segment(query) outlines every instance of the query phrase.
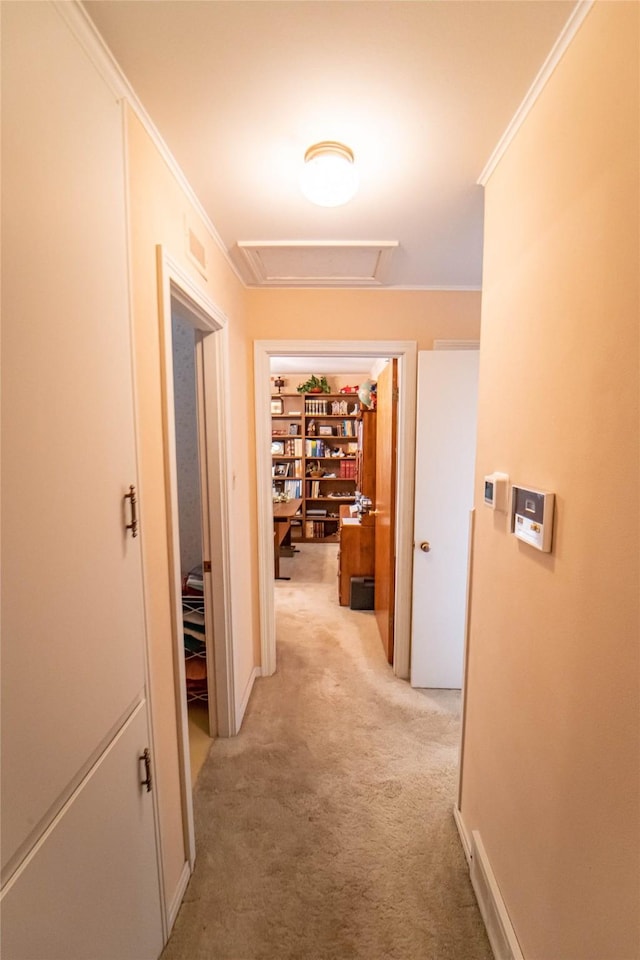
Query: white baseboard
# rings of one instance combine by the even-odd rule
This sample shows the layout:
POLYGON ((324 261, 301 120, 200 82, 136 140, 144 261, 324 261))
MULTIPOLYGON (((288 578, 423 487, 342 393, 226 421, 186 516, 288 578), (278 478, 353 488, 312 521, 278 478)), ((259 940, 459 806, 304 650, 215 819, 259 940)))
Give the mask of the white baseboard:
POLYGON ((525 960, 518 941, 480 835, 478 831, 472 831, 470 877, 484 923, 495 960, 525 960))
POLYGON ((495 960, 525 960, 521 949, 481 838, 478 831, 474 831, 470 834, 466 827, 460 810, 454 805, 453 814, 463 850, 469 867, 471 881, 495 960))
POLYGON ((168 935, 170 935, 183 899, 190 878, 191 872, 189 862, 185 861, 180 877, 172 898, 171 902, 168 906, 168 914, 167 918, 168 926, 168 935))
POLYGON ((236 734, 239 732, 243 721, 253 687, 256 678, 261 676, 261 667, 254 667, 252 672, 249 677, 242 699, 236 710, 236 734))
POLYGON ((470 868, 471 862, 471 841, 468 835, 460 812, 456 805, 453 810, 454 821, 456 825, 467 863, 470 868))

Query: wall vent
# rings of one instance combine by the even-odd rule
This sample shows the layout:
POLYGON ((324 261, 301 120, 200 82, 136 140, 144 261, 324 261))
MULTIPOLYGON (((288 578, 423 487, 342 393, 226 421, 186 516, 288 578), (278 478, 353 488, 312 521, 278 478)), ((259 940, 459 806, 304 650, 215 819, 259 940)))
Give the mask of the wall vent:
POLYGON ((202 242, 188 225, 186 225, 187 252, 190 258, 204 278, 207 279, 206 248, 202 242))
POLYGON ((471 880, 493 953, 496 960, 525 960, 521 950, 481 839, 478 831, 472 831, 470 871, 471 880))

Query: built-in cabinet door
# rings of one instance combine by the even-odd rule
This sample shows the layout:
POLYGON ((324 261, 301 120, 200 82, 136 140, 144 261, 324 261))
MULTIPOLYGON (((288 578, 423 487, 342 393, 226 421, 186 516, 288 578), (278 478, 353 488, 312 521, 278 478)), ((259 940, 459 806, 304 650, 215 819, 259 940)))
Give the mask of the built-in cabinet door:
POLYGON ((141 782, 145 777, 145 768, 140 759, 148 742, 144 701, 139 705, 74 796, 10 884, 2 903, 1 955, 9 960, 68 960, 74 958, 97 960, 155 960, 162 948, 158 895, 158 871, 153 849, 154 830, 152 796, 141 782))
MULTIPOLYGON (((110 795, 129 779, 133 809, 139 798, 136 763, 116 749, 100 776, 105 800, 95 811, 101 826, 96 837, 91 812, 84 808, 71 847, 59 845, 59 862, 31 863, 49 849, 48 832, 86 778, 94 776, 124 725, 145 696, 144 637, 140 540, 131 536, 132 502, 125 498, 136 478, 125 209, 124 142, 120 105, 67 26, 61 8, 48 3, 2 3, 2 726, 2 883, 11 884, 28 861, 30 875, 47 874, 47 889, 65 891, 75 851, 101 843, 107 869, 98 856, 93 863, 99 894, 110 913, 95 930, 95 944, 115 926, 131 931, 131 904, 137 905, 141 927, 157 915, 158 885, 149 903, 126 902, 116 888, 131 889, 125 859, 116 853, 123 822, 107 812, 110 795), (105 775, 121 758, 122 766, 111 785, 105 775)), ((17 907, 23 880, 10 893, 15 915, 27 915, 28 902, 17 907)), ((98 955, 94 950, 77 953, 68 948, 64 960, 98 955)), ((155 857, 153 835, 146 831, 147 859, 155 857)), ((44 910, 43 899, 28 893, 33 910, 44 910)), ((51 912, 51 938, 64 914, 51 912)), ((112 959, 135 954, 112 950, 112 959)), ((17 947, 2 956, 23 956, 17 947)), ((51 951, 30 954, 51 960, 51 951)), ((145 735, 138 746, 150 746, 145 735)), ((86 921, 75 909, 77 923, 86 921)))

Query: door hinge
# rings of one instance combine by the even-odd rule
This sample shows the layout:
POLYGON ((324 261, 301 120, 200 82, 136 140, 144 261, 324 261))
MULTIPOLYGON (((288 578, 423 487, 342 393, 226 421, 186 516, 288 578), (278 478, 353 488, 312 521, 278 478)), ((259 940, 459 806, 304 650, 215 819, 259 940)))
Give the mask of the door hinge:
POLYGON ((206 573, 211 573, 211 561, 209 560, 204 560, 202 565, 203 567, 203 572, 206 573))
POLYGON ((400 387, 397 386, 393 387, 392 396, 394 402, 398 402, 399 398, 399 388, 400 387))

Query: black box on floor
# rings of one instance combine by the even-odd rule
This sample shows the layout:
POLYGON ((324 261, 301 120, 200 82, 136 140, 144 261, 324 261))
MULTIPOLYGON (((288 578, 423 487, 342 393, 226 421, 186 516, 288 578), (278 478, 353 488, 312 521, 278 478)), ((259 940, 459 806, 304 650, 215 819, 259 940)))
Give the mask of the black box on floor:
POLYGON ((351 577, 350 584, 350 608, 354 610, 374 610, 374 578, 370 577, 351 577))

